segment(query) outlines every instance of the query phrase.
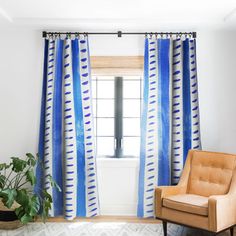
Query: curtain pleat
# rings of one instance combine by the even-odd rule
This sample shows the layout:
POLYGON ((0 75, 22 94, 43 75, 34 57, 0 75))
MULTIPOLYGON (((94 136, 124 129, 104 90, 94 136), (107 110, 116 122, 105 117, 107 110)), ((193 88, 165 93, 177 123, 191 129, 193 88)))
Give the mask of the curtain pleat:
POLYGON ((138 217, 154 217, 154 190, 156 185, 164 185, 177 184, 181 175, 181 172, 189 149, 201 149, 200 135, 199 114, 197 80, 195 39, 166 39, 146 38, 145 43, 144 70, 144 84, 142 113, 141 124, 141 139, 140 162, 139 184, 138 217))
POLYGON ((91 85, 90 65, 89 58, 88 41, 86 36, 80 38, 60 40, 62 39, 45 39, 44 74, 41 113, 39 151, 39 158, 44 162, 45 170, 43 171, 37 165, 36 173, 38 181, 35 190, 39 195, 44 187, 52 196, 53 200, 53 205, 50 211, 50 216, 55 216, 64 215, 65 218, 70 220, 76 217, 89 217, 99 214, 99 206, 97 185, 96 162, 96 155, 94 137, 91 85), (61 188, 62 193, 51 187, 50 183, 44 180, 47 175, 51 175, 61 188))

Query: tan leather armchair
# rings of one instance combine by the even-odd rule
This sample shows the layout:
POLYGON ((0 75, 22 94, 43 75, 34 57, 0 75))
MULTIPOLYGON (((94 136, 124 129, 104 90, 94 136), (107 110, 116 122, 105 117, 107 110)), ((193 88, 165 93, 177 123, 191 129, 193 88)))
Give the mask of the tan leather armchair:
POLYGON ((161 219, 163 222, 164 235, 167 236, 167 222, 170 222, 201 229, 212 232, 216 235, 220 232, 229 229, 233 236, 233 228, 236 223, 236 155, 222 153, 210 152, 194 150, 190 150, 188 155, 182 175, 178 185, 174 186, 169 186, 157 187, 155 190, 155 208, 156 218, 161 219))

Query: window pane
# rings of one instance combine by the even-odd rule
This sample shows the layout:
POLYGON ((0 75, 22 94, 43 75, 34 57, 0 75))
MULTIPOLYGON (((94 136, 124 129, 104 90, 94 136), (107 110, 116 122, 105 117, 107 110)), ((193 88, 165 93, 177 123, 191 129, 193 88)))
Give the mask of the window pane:
POLYGON ((123 140, 123 154, 126 156, 139 156, 140 154, 139 155, 140 149, 140 137, 124 137, 123 140))
POLYGON ((123 121, 123 135, 126 136, 139 136, 140 134, 140 118, 124 118, 123 121))
POLYGON ((97 116, 96 111, 96 101, 97 100, 93 99, 93 116, 96 117, 97 116))
POLYGON ((112 137, 97 137, 97 156, 102 156, 106 155, 113 156, 114 154, 114 138, 112 137))
MULTIPOLYGON (((96 80, 92 80, 92 98, 96 98, 97 94, 96 93, 96 80)), ((93 78, 96 79, 96 78, 97 77, 93 78)))
POLYGON ((123 97, 126 98, 140 98, 140 81, 128 81, 124 80, 123 83, 123 97))
POLYGON ((96 133, 97 130, 96 129, 97 124, 96 123, 96 118, 95 118, 93 123, 94 125, 94 136, 98 135, 96 133))
MULTIPOLYGON (((95 135, 97 135, 96 139, 97 155, 100 156, 113 156, 114 154, 114 95, 115 88, 114 87, 115 76, 93 76, 92 86, 93 104, 93 112, 94 116, 99 117, 107 117, 105 118, 94 118, 94 129, 95 135)), ((140 107, 141 101, 140 99, 143 92, 140 87, 141 81, 140 83, 141 76, 123 76, 123 117, 130 117, 128 118, 123 118, 123 152, 125 156, 139 156, 140 148, 140 137, 126 137, 129 136, 140 136, 140 118, 131 118, 134 117, 140 117, 140 107)))
POLYGON ((97 103, 97 116, 100 117, 114 117, 114 100, 98 100, 97 103))
POLYGON ((97 85, 97 98, 114 98, 114 80, 112 81, 108 80, 110 81, 99 81, 99 80, 98 78, 97 85))
POLYGON ((144 90, 143 92, 144 84, 144 79, 145 78, 141 77, 141 95, 140 93, 142 99, 143 98, 143 94, 144 90))
POLYGON ((114 118, 97 118, 97 136, 114 136, 114 118))
POLYGON ((123 116, 126 117, 140 117, 140 100, 137 99, 133 100, 128 100, 124 99, 123 104, 123 116))

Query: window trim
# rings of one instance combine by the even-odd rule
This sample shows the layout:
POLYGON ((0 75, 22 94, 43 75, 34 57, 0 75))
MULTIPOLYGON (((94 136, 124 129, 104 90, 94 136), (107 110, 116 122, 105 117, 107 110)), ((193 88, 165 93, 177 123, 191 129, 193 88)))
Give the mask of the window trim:
POLYGON ((114 123, 114 141, 115 143, 114 148, 115 152, 114 156, 117 158, 119 158, 123 157, 123 77, 119 76, 120 77, 116 76, 114 78, 114 123))
MULTIPOLYGON (((143 77, 143 68, 144 56, 90 56, 91 71, 91 75, 96 77, 96 84, 97 84, 97 76, 113 76, 114 78, 118 77, 131 76, 138 76, 143 77)), ((114 124, 114 137, 114 141, 118 139, 118 150, 117 149, 114 143, 114 151, 113 155, 108 155, 104 157, 111 158, 121 158, 121 159, 129 157, 133 158, 137 156, 124 156, 123 153, 123 131, 122 133, 122 137, 119 137, 119 131, 117 135, 116 131, 116 124, 114 124), (122 139, 121 142, 119 139, 122 139)), ((141 79, 137 79, 140 81, 140 92, 141 98, 124 98, 127 99, 135 99, 140 100, 140 117, 126 117, 129 118, 141 118, 141 110, 142 90, 141 92, 142 84, 141 79)), ((133 135, 129 136, 125 135, 125 137, 139 137, 141 136, 133 135)), ((122 126, 123 124, 123 118, 127 118, 122 116, 122 126)), ((96 118, 96 120, 96 130, 98 127, 96 118)), ((114 122, 116 122, 115 114, 114 115, 114 122)), ((103 136, 98 136, 96 131, 96 137, 101 137, 103 136)), ((101 98, 96 98, 96 100, 103 99, 101 98)), ((98 85, 96 85, 96 89, 98 90, 98 85)), ((122 103, 124 102, 123 99, 124 99, 122 96, 122 103)), ((111 99, 115 101, 115 97, 111 99)), ((104 118, 102 117, 95 117, 98 118, 104 118)), ((109 80, 108 78, 103 80, 109 80)), ((110 98, 104 98, 106 100, 110 98)), ((97 106, 97 100, 95 105, 97 106)), ((108 137, 106 134, 104 137, 108 137)), ((99 94, 97 90, 96 93, 99 94)), ((114 111, 115 113, 116 107, 114 111)), ((108 117, 111 118, 113 117, 108 117)))

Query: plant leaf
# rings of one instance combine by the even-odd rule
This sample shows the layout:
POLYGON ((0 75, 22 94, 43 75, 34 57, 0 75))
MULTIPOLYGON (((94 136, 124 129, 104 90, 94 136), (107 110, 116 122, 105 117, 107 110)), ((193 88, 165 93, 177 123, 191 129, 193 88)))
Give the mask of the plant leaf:
POLYGON ((5 170, 3 169, 7 169, 11 166, 6 164, 7 163, 1 163, 0 166, 0 171, 5 170))
POLYGON ((32 216, 32 217, 37 215, 39 211, 40 207, 40 205, 39 198, 35 195, 33 195, 32 198, 31 198, 28 206, 30 209, 29 215, 32 216))
POLYGON ((26 175, 26 180, 30 182, 32 186, 33 185, 36 183, 36 178, 34 174, 33 170, 28 170, 25 175, 26 175))
POLYGON ((1 196, 3 199, 2 201, 6 207, 10 209, 13 204, 15 200, 15 198, 17 195, 17 193, 15 189, 6 189, 1 191, 1 196))
POLYGON ((28 159, 27 163, 32 166, 35 166, 36 164, 36 160, 34 159, 28 159))
POLYGON ((4 175, 0 175, 0 188, 2 189, 4 186, 6 181, 6 177, 4 175))
POLYGON ((16 190, 17 194, 15 199, 17 203, 18 203, 23 207, 27 207, 29 202, 29 196, 26 189, 21 189, 19 190, 20 189, 16 190))
POLYGON ((26 155, 28 158, 27 163, 32 166, 35 166, 36 164, 36 158, 34 157, 35 156, 30 153, 26 153, 26 155))
POLYGON ((51 175, 48 176, 51 186, 54 188, 55 188, 60 192, 61 192, 61 188, 60 187, 53 179, 51 175))
POLYGON ((30 196, 28 191, 25 189, 20 189, 22 190, 17 190, 17 193, 16 202, 20 204, 21 206, 15 210, 15 211, 17 215, 18 219, 20 219, 23 224, 24 222, 24 224, 32 220, 34 216, 35 216, 38 214, 40 207, 40 203, 39 199, 37 195, 30 196))
POLYGON ((48 200, 51 204, 52 202, 52 196, 45 190, 43 190, 44 199, 45 201, 48 200))
POLYGON ((24 214, 24 208, 21 206, 17 208, 16 207, 15 212, 19 220, 24 214))
POLYGON ((44 198, 42 205, 42 211, 41 216, 43 220, 44 224, 45 222, 45 221, 47 218, 49 213, 49 209, 51 209, 51 202, 49 200, 45 200, 44 198))
POLYGON ((28 222, 32 221, 33 218, 31 218, 33 217, 27 214, 24 214, 20 219, 20 220, 23 224, 27 224, 28 222))
POLYGON ((26 161, 21 159, 17 157, 13 157, 11 158, 12 160, 12 166, 13 164, 12 170, 16 172, 16 173, 21 172, 22 172, 27 165, 27 162, 26 161))
POLYGON ((2 163, 1 165, 0 163, 0 171, 4 169, 5 169, 6 163, 2 163))
POLYGON ((34 155, 30 153, 26 153, 26 156, 31 159, 35 159, 34 155))

